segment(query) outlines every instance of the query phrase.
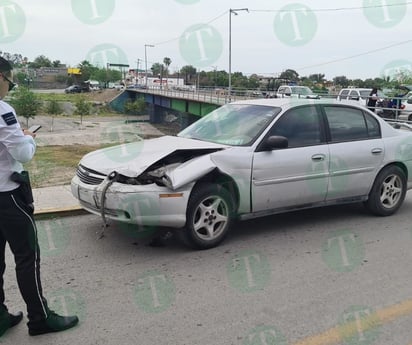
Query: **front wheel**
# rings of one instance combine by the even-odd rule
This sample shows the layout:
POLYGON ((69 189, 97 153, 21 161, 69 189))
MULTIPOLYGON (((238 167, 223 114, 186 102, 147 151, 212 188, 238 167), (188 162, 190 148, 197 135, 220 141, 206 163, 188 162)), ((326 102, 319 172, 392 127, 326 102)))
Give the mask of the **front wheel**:
POLYGON ((372 188, 370 192, 369 197, 365 204, 368 210, 377 215, 382 216, 388 216, 394 214, 399 209, 403 202, 406 194, 407 186, 406 176, 402 169, 396 166, 388 166, 381 171, 376 178, 372 188))
POLYGON ((185 243, 195 249, 208 249, 216 246, 222 242, 227 235, 231 225, 234 207, 234 203, 233 198, 229 192, 222 186, 214 184, 201 184, 195 188, 190 197, 188 204, 186 215, 186 227, 180 231, 180 236, 185 243))

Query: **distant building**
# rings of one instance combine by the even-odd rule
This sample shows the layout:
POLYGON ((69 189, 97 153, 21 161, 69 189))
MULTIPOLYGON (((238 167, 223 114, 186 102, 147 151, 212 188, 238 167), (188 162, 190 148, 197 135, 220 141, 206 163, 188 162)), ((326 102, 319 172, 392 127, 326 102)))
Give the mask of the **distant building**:
POLYGON ((66 66, 62 66, 60 67, 53 67, 29 68, 25 67, 16 69, 15 75, 20 75, 19 83, 21 83, 29 87, 41 89, 50 89, 65 88, 67 85, 67 81, 68 75, 66 66))

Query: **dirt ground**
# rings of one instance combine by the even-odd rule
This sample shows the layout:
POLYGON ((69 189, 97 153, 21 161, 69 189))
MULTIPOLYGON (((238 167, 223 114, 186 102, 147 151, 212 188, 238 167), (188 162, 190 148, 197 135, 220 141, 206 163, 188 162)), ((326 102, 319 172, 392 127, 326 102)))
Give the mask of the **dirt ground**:
MULTIPOLYGON (((77 164, 83 154, 103 146, 111 145, 156 137, 163 135, 163 130, 167 130, 167 126, 159 125, 160 130, 148 122, 148 116, 133 117, 120 114, 114 114, 110 116, 67 116, 38 115, 29 121, 29 125, 41 125, 42 127, 36 134, 36 141, 38 148, 34 159, 24 167, 30 171, 33 188, 68 184, 75 173, 77 164), (68 157, 72 157, 72 161, 68 162, 68 157)), ((106 90, 109 92, 88 94, 89 99, 98 102, 107 102, 117 94, 117 90, 106 90)), ((25 119, 19 117, 20 123, 25 124, 25 119)))
MULTIPOLYGON (((141 138, 150 138, 164 134, 149 123, 149 116, 127 116, 123 114, 114 113, 110 116, 90 115, 85 116, 73 115, 65 115, 55 116, 39 114, 33 119, 29 119, 29 126, 34 125, 40 125, 43 127, 38 131, 36 139, 38 146, 86 144, 92 145, 107 143, 129 141, 132 137, 141 138)), ((92 103, 105 105, 118 95, 121 91, 113 89, 106 89, 104 90, 91 92, 82 94, 92 103)), ((19 117, 22 126, 26 128, 26 118, 19 117)))
POLYGON ((36 134, 36 141, 39 146, 64 145, 94 145, 120 142, 127 142, 136 139, 135 140, 156 137, 164 134, 159 130, 154 126, 147 122, 134 122, 128 121, 124 115, 99 117, 91 116, 84 117, 81 121, 80 116, 63 116, 55 117, 39 115, 30 121, 30 125, 34 124, 43 126, 36 134))

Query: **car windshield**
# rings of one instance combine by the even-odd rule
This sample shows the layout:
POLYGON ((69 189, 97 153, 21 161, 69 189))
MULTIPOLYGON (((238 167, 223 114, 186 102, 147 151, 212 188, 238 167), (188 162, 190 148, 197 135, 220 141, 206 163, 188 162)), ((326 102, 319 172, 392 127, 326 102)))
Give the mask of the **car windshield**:
POLYGON ((291 87, 292 93, 295 94, 304 95, 308 95, 313 94, 312 90, 308 87, 291 87))
POLYGON ((233 104, 227 104, 217 109, 194 123, 179 133, 178 136, 186 138, 195 139, 211 142, 236 146, 245 146, 250 145, 255 141, 257 137, 268 125, 281 110, 281 108, 261 105, 233 104))

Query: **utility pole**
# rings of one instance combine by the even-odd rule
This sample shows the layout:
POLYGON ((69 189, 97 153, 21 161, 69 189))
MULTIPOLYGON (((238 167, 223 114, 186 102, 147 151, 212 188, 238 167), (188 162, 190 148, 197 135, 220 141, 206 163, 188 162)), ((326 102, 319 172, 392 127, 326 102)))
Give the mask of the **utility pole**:
POLYGON ((236 12, 245 11, 249 12, 248 8, 241 8, 239 9, 230 9, 229 12, 229 77, 229 83, 228 90, 229 95, 228 98, 230 103, 231 99, 231 88, 232 90, 231 81, 231 20, 232 12, 234 15, 238 15, 238 13, 236 12))
POLYGON ((147 72, 148 74, 147 65, 147 47, 154 47, 154 45, 146 44, 144 45, 145 49, 145 86, 147 90, 147 72))
POLYGON ((139 70, 140 60, 138 57, 137 61, 137 65, 136 76, 136 84, 138 84, 139 76, 139 70))

